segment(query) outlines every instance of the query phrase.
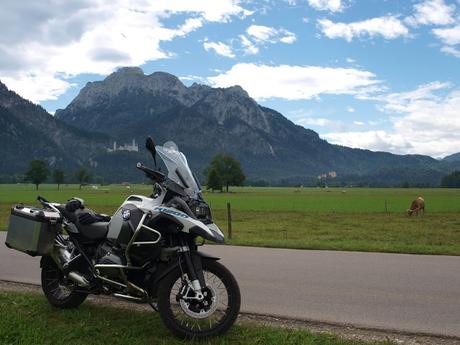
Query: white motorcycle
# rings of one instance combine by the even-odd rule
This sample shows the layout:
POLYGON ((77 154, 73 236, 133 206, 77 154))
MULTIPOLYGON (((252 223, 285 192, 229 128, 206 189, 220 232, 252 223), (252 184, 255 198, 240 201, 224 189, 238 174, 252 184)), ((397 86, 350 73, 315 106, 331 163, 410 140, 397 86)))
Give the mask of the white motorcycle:
POLYGON ((51 304, 60 308, 73 308, 79 306, 89 294, 107 294, 130 301, 149 304, 158 311, 165 325, 177 336, 185 338, 202 338, 223 334, 234 324, 240 308, 240 291, 233 274, 213 257, 198 251, 199 239, 223 243, 224 235, 212 220, 210 208, 202 197, 199 183, 189 168, 186 158, 172 141, 160 146, 155 146, 152 138, 147 138, 146 146, 156 163, 156 154, 160 156, 169 171, 167 176, 138 162, 137 166, 153 183, 153 192, 151 196, 130 195, 112 217, 98 214, 86 207, 82 199, 74 198, 63 204, 53 203, 38 197, 44 208, 40 209, 20 204, 12 208, 6 244, 10 247, 32 255, 41 255, 42 287, 45 295, 51 304))

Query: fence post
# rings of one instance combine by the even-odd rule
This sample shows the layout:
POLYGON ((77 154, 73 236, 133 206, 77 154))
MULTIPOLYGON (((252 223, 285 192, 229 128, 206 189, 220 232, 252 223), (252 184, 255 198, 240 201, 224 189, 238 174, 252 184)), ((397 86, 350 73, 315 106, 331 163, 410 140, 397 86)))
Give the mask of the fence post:
POLYGON ((232 220, 231 205, 228 201, 227 204, 227 210, 228 228, 228 235, 229 239, 232 239, 232 220))
POLYGON ((385 212, 387 215, 388 211, 387 205, 387 201, 385 198, 385 212))

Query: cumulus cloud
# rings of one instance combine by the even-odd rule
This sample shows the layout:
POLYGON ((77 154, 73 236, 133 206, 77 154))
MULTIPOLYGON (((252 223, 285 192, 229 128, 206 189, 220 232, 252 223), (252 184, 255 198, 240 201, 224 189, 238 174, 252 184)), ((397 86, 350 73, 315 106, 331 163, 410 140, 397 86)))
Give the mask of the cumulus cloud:
POLYGON ((341 12, 344 8, 344 1, 340 0, 308 0, 308 4, 312 7, 317 10, 324 11, 337 12, 341 12))
POLYGON ((278 29, 271 27, 259 25, 252 25, 247 28, 246 32, 248 36, 258 43, 275 43, 280 42, 290 44, 295 42, 296 38, 295 34, 283 28, 278 29))
POLYGON ((380 36, 386 39, 395 39, 401 37, 405 37, 409 36, 409 31, 408 29, 401 20, 394 16, 385 16, 349 23, 333 22, 328 19, 322 19, 318 20, 318 26, 322 33, 329 38, 334 39, 341 38, 346 40, 349 42, 356 38, 368 37, 372 38, 380 36))
POLYGON ((295 42, 297 38, 295 34, 283 28, 277 28, 260 25, 251 25, 246 29, 246 33, 239 36, 239 40, 244 54, 249 55, 254 55, 259 53, 261 47, 267 44, 283 43, 287 44, 291 44, 295 42))
POLYGON ((246 55, 254 55, 258 53, 259 52, 259 48, 254 44, 244 35, 240 35, 241 44, 246 55))
POLYGON ((338 131, 342 131, 347 129, 347 126, 341 121, 335 120, 331 120, 326 118, 304 117, 306 118, 301 118, 296 120, 295 123, 304 126, 311 126, 326 127, 331 128, 338 131))
POLYGON ((437 28, 432 30, 433 34, 440 40, 445 44, 441 49, 441 51, 447 54, 460 58, 460 49, 456 46, 460 45, 460 24, 456 24, 458 25, 448 28, 437 28))
POLYGON ((207 22, 228 22, 233 17, 242 17, 252 14, 233 0, 198 1, 178 0, 163 0, 146 2, 142 0, 116 0, 109 2, 97 2, 86 0, 78 0, 70 2, 40 1, 17 1, 7 0, 2 3, 0 14, 0 28, 2 32, 0 43, 1 62, 0 67, 0 77, 9 87, 28 99, 37 102, 56 98, 72 86, 67 78, 83 73, 107 74, 120 66, 141 65, 148 61, 169 57, 173 54, 163 50, 160 46, 161 42, 170 41, 178 37, 182 37, 199 28, 207 22), (163 24, 164 19, 176 15, 184 15, 188 17, 179 26, 167 27, 163 24))
POLYGON ((357 95, 361 93, 366 92, 368 88, 378 87, 380 83, 371 72, 350 68, 338 68, 314 66, 281 65, 277 66, 261 65, 250 63, 240 63, 235 65, 229 70, 218 75, 208 78, 208 80, 213 86, 222 87, 227 87, 235 85, 240 85, 248 92, 250 96, 258 100, 272 98, 280 98, 288 100, 298 100, 315 98, 322 94, 340 94, 357 95))
POLYGON ((459 50, 454 47, 449 46, 445 46, 441 48, 441 51, 447 54, 454 56, 458 58, 460 58, 460 50, 459 50))
POLYGON ((320 136, 332 143, 355 148, 363 148, 375 151, 383 151, 401 154, 405 153, 413 148, 412 144, 402 136, 395 134, 390 134, 383 130, 379 130, 375 131, 361 131, 339 132, 327 133, 320 136))
POLYGON ((433 82, 429 84, 423 85, 412 91, 400 93, 393 93, 380 97, 380 101, 383 102, 383 110, 390 115, 391 128, 384 130, 355 131, 342 133, 338 132, 327 133, 322 136, 331 142, 343 145, 370 149, 413 154, 418 153, 430 155, 436 157, 442 157, 459 151, 460 143, 460 89, 451 89, 450 83, 433 82))
POLYGON ((227 57, 232 58, 236 57, 231 48, 231 47, 221 42, 209 42, 207 41, 203 43, 204 50, 208 51, 213 50, 216 54, 227 57))
POLYGON ((454 4, 448 5, 442 0, 426 0, 414 5, 414 15, 406 18, 405 21, 407 23, 414 26, 421 25, 446 25, 454 23, 454 19, 453 16, 456 8, 454 4))
POLYGON ((455 45, 460 44, 460 24, 457 24, 459 25, 449 28, 441 28, 433 29, 433 32, 437 38, 438 38, 444 43, 448 45, 455 45))

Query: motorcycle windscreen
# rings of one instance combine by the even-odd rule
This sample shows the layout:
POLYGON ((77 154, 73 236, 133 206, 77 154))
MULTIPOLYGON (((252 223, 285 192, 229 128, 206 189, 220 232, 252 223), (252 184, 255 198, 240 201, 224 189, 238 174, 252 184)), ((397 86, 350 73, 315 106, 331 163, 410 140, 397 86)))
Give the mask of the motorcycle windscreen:
POLYGON ((197 194, 201 192, 200 188, 192 173, 185 156, 182 152, 180 152, 176 144, 172 141, 168 141, 162 146, 156 146, 156 151, 165 164, 168 171, 168 177, 175 182, 184 188, 185 190, 191 197, 196 198, 197 194))

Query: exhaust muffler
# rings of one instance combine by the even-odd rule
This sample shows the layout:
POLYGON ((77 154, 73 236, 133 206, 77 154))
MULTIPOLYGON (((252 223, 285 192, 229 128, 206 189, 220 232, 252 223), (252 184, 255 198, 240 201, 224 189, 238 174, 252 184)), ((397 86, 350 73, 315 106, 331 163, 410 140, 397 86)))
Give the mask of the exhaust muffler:
POLYGON ((89 282, 85 277, 78 273, 74 271, 72 271, 68 273, 68 278, 77 284, 78 286, 83 287, 89 287, 89 282))

